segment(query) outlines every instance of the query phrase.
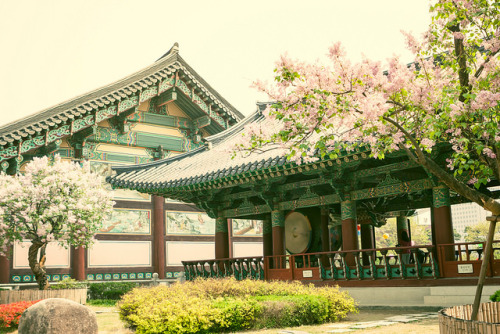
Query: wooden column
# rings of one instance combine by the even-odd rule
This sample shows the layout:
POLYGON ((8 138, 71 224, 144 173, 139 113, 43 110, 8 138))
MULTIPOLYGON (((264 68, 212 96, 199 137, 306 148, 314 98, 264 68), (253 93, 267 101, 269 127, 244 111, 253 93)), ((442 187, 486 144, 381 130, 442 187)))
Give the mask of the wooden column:
POLYGON ((216 259, 225 259, 229 257, 229 248, 228 227, 228 223, 226 218, 222 217, 217 217, 216 220, 215 246, 215 255, 216 259))
MULTIPOLYGON (((442 184, 433 188, 433 214, 434 218, 432 222, 434 226, 434 233, 435 231, 434 239, 437 246, 444 244, 454 244, 454 239, 453 228, 451 216, 451 206, 449 190, 446 186, 442 184)), ((453 246, 442 247, 442 254, 438 249, 438 256, 443 256, 439 260, 455 261, 455 250, 453 246)))
MULTIPOLYGON (((70 254, 71 254, 71 277, 76 280, 86 280, 86 256, 87 248, 79 247, 77 248, 72 246, 70 254)), ((85 159, 83 155, 83 148, 84 144, 82 140, 81 142, 74 142, 72 146, 74 150, 74 158, 82 163, 85 159)))
POLYGON ((0 284, 6 284, 10 282, 10 261, 9 256, 4 256, 0 255, 0 284))
MULTIPOLYGON (((359 249, 357 233, 356 222, 356 206, 354 201, 347 200, 342 202, 341 203, 341 210, 342 232, 342 251, 354 250, 358 250, 359 249)), ((355 261, 353 254, 349 254, 345 256, 346 262, 349 266, 355 266, 355 261)))
POLYGON ((273 254, 272 230, 272 226, 271 219, 270 215, 267 215, 265 219, 263 221, 263 256, 272 256, 273 254))
POLYGON ((71 275, 73 279, 81 281, 86 280, 86 273, 85 258, 86 248, 81 247, 75 248, 76 247, 71 247, 71 275))
MULTIPOLYGON (((329 221, 329 208, 325 207, 321 207, 321 216, 320 220, 321 236, 322 252, 330 252, 330 244, 329 229, 328 225, 329 221)), ((321 257, 322 265, 325 267, 330 267, 328 256, 323 256, 321 257)))
POLYGON ((398 244, 402 246, 407 244, 406 243, 402 238, 402 235, 405 230, 409 239, 410 237, 408 222, 407 217, 403 215, 398 215, 396 219, 397 223, 397 236, 398 244))
MULTIPOLYGON (((375 232, 373 228, 371 217, 365 212, 363 215, 358 215, 358 223, 360 227, 361 239, 361 249, 375 249, 375 232)), ((364 267, 365 266, 370 264, 369 253, 362 253, 363 262, 364 267)), ((374 260, 375 253, 373 253, 372 259, 374 260)))
POLYGON ((152 196, 153 208, 153 260, 153 268, 154 272, 158 273, 160 279, 165 279, 166 265, 165 242, 165 229, 164 214, 165 210, 164 205, 165 205, 165 201, 164 197, 154 195, 152 196))
POLYGON ((272 246, 273 252, 271 253, 275 256, 282 255, 286 255, 285 248, 285 241, 284 226, 285 220, 283 211, 277 210, 273 210, 271 214, 272 224, 272 246))

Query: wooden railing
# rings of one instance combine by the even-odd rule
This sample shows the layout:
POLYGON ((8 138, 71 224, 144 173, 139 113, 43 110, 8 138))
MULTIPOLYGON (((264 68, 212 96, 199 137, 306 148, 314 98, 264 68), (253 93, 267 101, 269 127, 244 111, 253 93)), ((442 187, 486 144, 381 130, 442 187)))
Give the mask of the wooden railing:
MULTIPOLYGON (((233 277, 237 279, 296 280, 330 280, 334 281, 353 280, 436 279, 442 277, 446 278, 457 277, 477 277, 483 258, 483 250, 481 241, 472 243, 460 243, 439 245, 435 247, 431 245, 345 251, 327 252, 261 257, 250 257, 210 260, 182 261, 188 281, 198 277, 233 277)), ((500 241, 495 240, 487 276, 500 276, 500 241)))
POLYGON ((239 280, 248 278, 257 279, 264 279, 264 266, 263 257, 244 257, 240 258, 233 258, 212 260, 182 261, 185 272, 185 276, 187 280, 192 280, 198 277, 208 278, 209 277, 216 277, 220 278, 225 277, 234 277, 239 280))
MULTIPOLYGON (((459 243, 438 245, 437 247, 439 259, 439 267, 443 277, 478 277, 484 254, 483 242, 469 242, 467 243, 459 243)), ((500 275, 500 241, 494 241, 490 258, 490 262, 488 267, 487 276, 496 276, 500 275)))
POLYGON ((397 279, 420 279, 429 278, 434 279, 439 277, 439 273, 433 246, 414 246, 410 247, 400 247, 351 251, 326 252, 281 256, 265 257, 266 279, 295 280, 356 280, 397 279))

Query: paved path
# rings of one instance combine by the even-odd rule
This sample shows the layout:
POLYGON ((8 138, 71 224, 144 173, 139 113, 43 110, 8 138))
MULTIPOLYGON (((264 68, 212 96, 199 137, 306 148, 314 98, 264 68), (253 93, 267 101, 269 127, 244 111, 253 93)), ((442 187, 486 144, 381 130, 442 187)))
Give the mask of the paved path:
MULTIPOLYGON (((433 312, 429 313, 427 312, 425 313, 407 314, 388 317, 382 320, 375 321, 359 322, 355 322, 347 324, 340 323, 328 325, 325 327, 328 328, 324 333, 344 333, 353 332, 357 330, 364 329, 386 326, 388 326, 399 323, 407 323, 414 322, 426 319, 438 318, 437 312, 433 312)), ((281 334, 310 334, 304 331, 283 330, 277 333, 281 334)))

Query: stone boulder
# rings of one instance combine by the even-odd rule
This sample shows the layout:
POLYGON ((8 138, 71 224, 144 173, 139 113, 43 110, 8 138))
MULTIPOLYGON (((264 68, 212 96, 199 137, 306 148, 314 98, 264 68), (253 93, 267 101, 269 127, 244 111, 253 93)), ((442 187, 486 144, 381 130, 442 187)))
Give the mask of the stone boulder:
POLYGON ((18 334, 31 334, 35 333, 42 334, 91 334, 98 333, 98 327, 95 312, 86 307, 68 299, 58 298, 44 299, 25 310, 20 319, 18 334))

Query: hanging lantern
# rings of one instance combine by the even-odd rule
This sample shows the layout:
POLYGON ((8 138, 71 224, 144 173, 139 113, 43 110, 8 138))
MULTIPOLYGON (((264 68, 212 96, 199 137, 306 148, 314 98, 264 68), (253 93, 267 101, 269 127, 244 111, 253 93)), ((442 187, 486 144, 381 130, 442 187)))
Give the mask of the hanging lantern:
POLYGON ((383 239, 387 240, 389 238, 388 234, 384 233, 382 237, 383 237, 383 239))

